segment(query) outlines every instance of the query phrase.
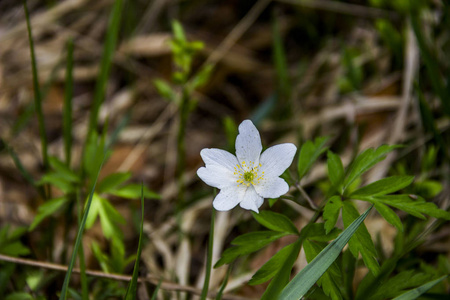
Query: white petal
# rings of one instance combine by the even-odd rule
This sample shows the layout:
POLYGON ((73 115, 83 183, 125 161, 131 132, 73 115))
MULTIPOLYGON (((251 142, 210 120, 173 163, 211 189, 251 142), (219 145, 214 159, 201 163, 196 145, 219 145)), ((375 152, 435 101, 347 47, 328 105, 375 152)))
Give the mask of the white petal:
POLYGON ((213 206, 216 210, 221 211, 226 211, 231 209, 235 207, 238 203, 242 201, 246 193, 247 187, 241 185, 237 186, 230 186, 221 190, 219 194, 215 198, 213 202, 213 206))
POLYGON ((214 167, 221 168, 230 171, 232 174, 234 171, 234 169, 239 163, 236 157, 230 153, 224 150, 212 148, 213 149, 206 148, 201 150, 200 154, 207 168, 214 167))
POLYGON ((253 162, 256 166, 259 162, 259 157, 262 150, 262 146, 260 136, 258 130, 250 120, 244 120, 239 126, 239 133, 236 139, 236 155, 238 159, 241 164, 245 161, 246 165, 250 167, 250 162, 253 162))
POLYGON ((256 213, 260 213, 259 212, 258 208, 263 204, 264 200, 260 195, 258 195, 253 186, 249 186, 245 194, 244 198, 240 204, 241 207, 248 210, 252 210, 256 212, 256 213))
POLYGON ((235 176, 231 172, 220 167, 214 166, 210 166, 206 167, 202 167, 197 170, 197 174, 207 185, 221 189, 233 185, 237 184, 235 176))
POLYGON ((273 177, 271 178, 263 178, 265 179, 259 181, 257 185, 254 186, 254 187, 256 191, 261 197, 268 198, 277 198, 284 194, 288 192, 289 188, 289 186, 284 179, 277 177, 273 177))
POLYGON ((263 152, 260 158, 260 162, 261 166, 258 172, 259 173, 264 171, 264 174, 266 178, 278 177, 290 166, 292 162, 297 149, 296 146, 290 143, 285 143, 268 148, 267 150, 263 152))

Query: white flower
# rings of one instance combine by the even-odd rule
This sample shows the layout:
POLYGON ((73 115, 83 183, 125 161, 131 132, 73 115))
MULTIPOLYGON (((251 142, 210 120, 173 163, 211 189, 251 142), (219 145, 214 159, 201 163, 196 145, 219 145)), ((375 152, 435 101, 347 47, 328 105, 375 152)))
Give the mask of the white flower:
POLYGON ((232 209, 238 204, 245 209, 252 210, 258 213, 258 208, 263 204, 264 198, 276 198, 288 192, 289 186, 280 176, 291 164, 297 149, 295 145, 288 143, 277 145, 269 148, 261 154, 262 148, 261 140, 258 130, 250 120, 245 120, 239 126, 239 133, 236 139, 236 156, 224 150, 218 149, 203 149, 200 154, 206 166, 198 169, 197 174, 205 183, 213 187, 220 189, 220 193, 214 198, 213 205, 216 210, 225 211, 232 209))

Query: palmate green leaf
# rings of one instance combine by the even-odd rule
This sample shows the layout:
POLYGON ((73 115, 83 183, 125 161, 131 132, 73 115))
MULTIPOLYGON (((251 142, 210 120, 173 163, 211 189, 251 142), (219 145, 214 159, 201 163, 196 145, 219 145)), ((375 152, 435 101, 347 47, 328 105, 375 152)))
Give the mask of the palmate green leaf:
POLYGON ((60 176, 60 174, 55 172, 50 172, 43 175, 40 180, 35 183, 38 185, 50 184, 56 187, 66 194, 67 194, 74 191, 75 187, 73 183, 60 176))
POLYGON ((296 299, 301 299, 308 291, 326 271, 336 259, 339 255, 344 247, 356 231, 367 216, 371 208, 370 208, 360 216, 341 233, 338 238, 332 242, 314 258, 314 260, 310 263, 300 272, 292 280, 283 290, 279 298, 277 296, 271 299, 289 300, 296 299))
POLYGON ((53 156, 49 156, 49 160, 50 166, 57 172, 55 172, 57 176, 59 176, 66 181, 74 183, 79 182, 80 180, 79 176, 73 171, 64 163, 57 158, 53 156))
POLYGON ((251 212, 256 221, 265 227, 271 230, 281 232, 286 232, 298 235, 299 233, 296 227, 289 218, 282 214, 277 213, 270 211, 265 210, 258 213, 251 212))
POLYGON ((391 176, 393 177, 388 177, 377 181, 367 185, 351 193, 349 197, 351 198, 353 197, 357 198, 363 196, 373 196, 384 195, 392 193, 400 190, 410 185, 414 181, 414 176, 391 176))
POLYGON ((333 187, 334 187, 340 192, 338 193, 342 193, 341 188, 340 188, 344 175, 344 168, 341 160, 339 156, 328 150, 327 155, 327 161, 328 175, 333 187))
POLYGON ((224 264, 230 263, 239 257, 256 251, 260 249, 274 241, 280 238, 289 234, 285 232, 261 231, 258 232, 253 232, 241 235, 236 238, 230 243, 236 246, 234 246, 225 250, 222 255, 219 261, 215 264, 214 269, 224 264))
POLYGON ((301 148, 300 150, 298 164, 298 174, 300 180, 308 172, 312 165, 318 158, 322 153, 326 151, 328 147, 325 146, 326 142, 328 141, 329 137, 319 137, 314 140, 314 143, 308 140, 301 148))
MULTIPOLYGON (((320 278, 317 283, 323 290, 325 294, 330 298, 334 300, 338 300, 343 299, 338 285, 336 281, 341 273, 337 264, 334 261, 329 268, 320 278)), ((326 247, 326 243, 318 243, 312 242, 307 239, 303 242, 303 247, 307 261, 310 262, 326 247)))
POLYGON ((393 299, 394 300, 413 300, 418 298, 419 297, 424 293, 445 279, 448 275, 446 275, 432 281, 426 283, 421 286, 411 290, 393 299))
POLYGON ((144 212, 144 186, 142 182, 141 187, 141 222, 140 227, 138 247, 132 278, 127 289, 127 291, 125 297, 126 300, 131 299, 136 299, 136 295, 137 287, 139 272, 139 262, 142 250, 143 240, 143 234, 144 212))
MULTIPOLYGON (((365 225, 363 223, 358 229, 353 237, 349 240, 349 248, 356 259, 360 252, 364 262, 364 263, 375 276, 379 274, 380 268, 379 264, 375 258, 377 254, 374 244, 368 231, 365 225)), ((360 216, 358 212, 352 203, 348 202, 343 203, 342 217, 345 227, 347 227, 355 220, 360 216)))
POLYGON ((361 200, 368 201, 372 203, 381 203, 404 211, 418 218, 425 219, 424 214, 437 218, 448 220, 450 220, 450 213, 444 210, 438 208, 435 204, 430 202, 426 202, 422 197, 414 195, 404 194, 397 195, 389 195, 369 197, 357 197, 361 200))
MULTIPOLYGON (((135 199, 139 197, 141 188, 140 184, 130 184, 119 188, 111 190, 109 190, 109 193, 113 195, 129 199, 135 199)), ((144 197, 148 199, 160 199, 160 195, 150 190, 145 186, 144 187, 144 197)))
POLYGON ((338 219, 340 210, 343 205, 340 196, 334 196, 329 199, 324 208, 323 214, 323 218, 325 221, 325 231, 327 235, 335 226, 338 219))
POLYGON ((125 172, 121 173, 114 173, 107 176, 98 184, 98 188, 97 189, 98 193, 106 193, 117 188, 120 185, 126 181, 130 178, 131 178, 131 172, 125 172))
POLYGON ((299 239, 293 243, 293 248, 287 257, 279 270, 273 278, 269 285, 262 296, 261 300, 268 300, 277 299, 283 289, 289 281, 291 273, 292 268, 299 254, 303 239, 299 239))
POLYGON ((379 202, 375 202, 374 205, 376 209, 385 220, 394 226, 400 231, 402 232, 403 230, 403 225, 398 215, 391 209, 387 206, 379 202))
POLYGON ((100 199, 99 216, 102 228, 103 233, 107 239, 108 238, 118 237, 122 236, 122 231, 118 228, 118 224, 125 224, 126 222, 124 218, 111 204, 107 199, 101 198, 100 199))
POLYGON ((285 247, 280 250, 273 256, 253 275, 251 279, 248 283, 251 285, 257 285, 265 282, 269 280, 277 274, 288 258, 290 256, 295 252, 297 252, 297 256, 300 249, 301 248, 297 246, 293 243, 285 247))
POLYGON ((398 145, 383 145, 375 149, 371 148, 364 151, 356 157, 347 170, 346 177, 343 183, 343 191, 345 191, 349 185, 365 172, 367 171, 380 161, 384 160, 387 154, 393 150, 399 147, 398 145))
POLYGON ((46 218, 60 210, 63 207, 69 202, 68 198, 64 197, 59 197, 61 198, 55 198, 47 201, 41 205, 39 206, 38 211, 32 223, 29 228, 29 231, 33 231, 36 227, 39 224, 46 218))

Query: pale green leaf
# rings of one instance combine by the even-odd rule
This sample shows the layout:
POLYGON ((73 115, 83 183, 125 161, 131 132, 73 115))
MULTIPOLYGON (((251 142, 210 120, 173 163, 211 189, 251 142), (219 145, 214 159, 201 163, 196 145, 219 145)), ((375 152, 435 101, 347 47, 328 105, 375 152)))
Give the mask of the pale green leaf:
MULTIPOLYGON (((131 184, 112 190, 109 191, 109 193, 114 195, 117 196, 129 199, 139 199, 140 195, 140 191, 141 187, 140 184, 131 184)), ((160 199, 160 195, 150 190, 145 186, 144 187, 144 197, 148 199, 160 199)))
POLYGON ((100 182, 99 181, 98 187, 97 189, 98 193, 106 193, 117 188, 120 185, 126 181, 131 177, 131 172, 126 172, 122 173, 114 173, 107 176, 100 182))
POLYGON ((47 201, 41 205, 39 206, 38 211, 32 223, 29 228, 29 231, 33 231, 37 225, 43 221, 46 218, 51 215, 52 215, 62 208, 68 201, 69 200, 65 197, 60 197, 62 198, 55 198, 47 201))

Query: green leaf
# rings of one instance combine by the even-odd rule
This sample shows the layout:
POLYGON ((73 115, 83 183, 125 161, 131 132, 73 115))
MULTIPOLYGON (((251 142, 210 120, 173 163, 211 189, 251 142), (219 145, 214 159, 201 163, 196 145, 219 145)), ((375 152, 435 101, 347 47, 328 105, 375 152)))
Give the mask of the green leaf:
POLYGON ((138 247, 132 278, 128 286, 127 291, 125 297, 126 300, 131 299, 136 299, 136 295, 137 287, 139 272, 139 262, 142 250, 143 240, 143 235, 144 213, 144 186, 142 182, 141 187, 141 222, 140 227, 138 247))
POLYGON ((343 190, 345 191, 349 185, 365 172, 367 171, 380 161, 384 160, 387 154, 393 150, 399 147, 398 145, 383 145, 375 149, 371 148, 364 151, 356 157, 349 167, 347 171, 343 186, 343 190))
POLYGON ((175 101, 176 97, 174 92, 173 92, 172 88, 169 83, 161 79, 155 79, 153 82, 154 85, 157 90, 158 94, 164 98, 170 101, 175 101))
POLYGON ((49 156, 49 160, 50 166, 57 172, 55 172, 57 176, 59 176, 66 181, 74 183, 79 182, 80 180, 79 176, 74 172, 64 163, 57 158, 52 156, 49 156))
POLYGON ((414 179, 414 176, 391 176, 393 177, 388 177, 377 181, 367 185, 351 193, 349 197, 357 199, 362 196, 371 196, 384 195, 392 193, 400 190, 406 187, 412 183, 414 179))
POLYGON ((258 232, 253 232, 241 235, 234 239, 231 243, 236 246, 226 249, 222 254, 222 256, 219 261, 215 264, 214 269, 224 264, 229 264, 237 258, 244 255, 249 254, 258 250, 264 247, 274 241, 288 234, 284 232, 260 231, 258 232))
POLYGON ((314 260, 295 276, 291 282, 284 288, 279 298, 280 300, 301 299, 308 291, 326 271, 336 259, 339 255, 344 247, 356 231, 367 216, 371 208, 369 208, 365 213, 360 216, 341 233, 337 239, 332 242, 314 258, 314 260))
POLYGON ((100 196, 96 193, 94 193, 91 201, 90 210, 89 214, 86 219, 85 228, 88 229, 89 229, 94 225, 95 221, 96 220, 99 213, 101 204, 101 200, 100 196))
POLYGON ((277 213, 265 210, 260 212, 261 213, 257 213, 251 212, 256 221, 265 227, 271 230, 281 232, 285 232, 294 234, 298 235, 299 233, 296 227, 289 218, 282 214, 277 213))
POLYGON ((300 249, 296 249, 295 242, 285 247, 280 250, 273 256, 253 275, 251 279, 248 283, 251 285, 255 285, 263 283, 267 281, 276 275, 284 264, 288 258, 293 252, 297 251, 297 256, 300 249))
POLYGON ((299 239, 293 244, 293 248, 284 262, 280 269, 274 277, 267 288, 262 297, 261 300, 266 300, 277 299, 282 290, 286 285, 289 281, 292 269, 293 266, 297 258, 300 251, 303 239, 299 239))
POLYGON ((118 228, 117 223, 125 224, 126 222, 124 218, 111 204, 108 200, 103 198, 99 198, 100 200, 99 215, 103 233, 106 238, 121 237, 123 232, 118 228))
MULTIPOLYGON (((325 294, 330 298, 334 300, 338 300, 342 299, 342 296, 339 287, 336 282, 336 277, 340 276, 341 273, 338 266, 334 261, 329 268, 319 279, 317 283, 323 290, 325 294)), ((319 244, 314 242, 310 242, 309 240, 304 240, 303 246, 305 253, 306 258, 309 263, 327 246, 322 243, 319 244)))
POLYGON ((328 159, 327 160, 328 174, 330 181, 335 188, 338 189, 339 193, 342 193, 340 186, 342 182, 344 175, 344 168, 341 160, 339 156, 328 150, 327 155, 328 159))
MULTIPOLYGON (((356 259, 360 252, 364 262, 364 263, 375 276, 379 274, 380 268, 378 263, 376 259, 377 253, 374 244, 368 231, 365 225, 363 223, 358 229, 353 237, 349 240, 349 248, 356 259)), ((345 227, 347 227, 355 220, 360 216, 358 212, 352 203, 348 202, 344 202, 343 205, 342 216, 345 227)))
POLYGON ((343 205, 342 201, 340 196, 334 196, 329 199, 324 208, 323 214, 323 218, 325 221, 325 231, 327 235, 335 226, 338 218, 340 210, 343 205))
POLYGON ((34 299, 33 296, 28 293, 24 292, 15 292, 11 294, 10 294, 7 296, 6 296, 5 300, 32 300, 34 299))
POLYGON ((308 172, 312 165, 318 158, 322 153, 326 151, 328 147, 325 146, 326 142, 328 141, 329 137, 317 137, 314 142, 308 141, 301 147, 299 155, 298 165, 298 169, 299 179, 301 179, 308 172))
POLYGON ((393 299, 394 300, 412 300, 416 299, 422 295, 424 293, 445 279, 449 275, 445 275, 437 279, 426 283, 421 286, 411 290, 393 299))
POLYGON ((74 191, 74 186, 71 182, 66 180, 66 179, 61 177, 59 173, 51 172, 50 173, 44 174, 39 181, 36 182, 37 186, 38 185, 50 184, 56 187, 66 194, 70 193, 70 192, 74 191))
POLYGON ((375 202, 374 205, 376 209, 384 219, 394 226, 400 231, 403 231, 403 225, 398 215, 391 209, 385 205, 379 202, 375 202))
POLYGON ((98 193, 106 193, 117 188, 120 185, 126 181, 131 177, 131 172, 125 172, 123 173, 114 173, 107 176, 98 184, 98 188, 97 189, 98 193))
POLYGON ((368 197, 358 197, 362 200, 368 201, 372 203, 376 203, 379 202, 396 208, 404 211, 418 218, 425 219, 424 214, 426 214, 432 217, 448 220, 450 220, 450 213, 444 210, 438 208, 435 204, 430 202, 426 202, 422 197, 414 195, 404 194, 400 194, 398 195, 391 195, 368 197))
POLYGON ((327 234, 323 223, 311 223, 313 224, 309 224, 302 229, 302 235, 304 231, 306 233, 305 237, 309 240, 320 242, 327 242, 334 239, 339 235, 340 231, 339 229, 335 228, 328 233, 327 234))
POLYGON ((59 197, 61 198, 55 198, 47 201, 41 205, 39 206, 38 211, 32 223, 29 228, 29 231, 33 231, 36 227, 39 224, 46 218, 51 215, 55 213, 68 203, 68 198, 64 197, 59 197))
MULTIPOLYGON (((139 197, 140 191, 140 185, 138 184, 131 184, 112 190, 110 190, 109 193, 114 195, 117 196, 129 199, 136 199, 139 197)), ((160 195, 150 190, 145 186, 144 187, 144 197, 148 199, 160 199, 160 195)))

